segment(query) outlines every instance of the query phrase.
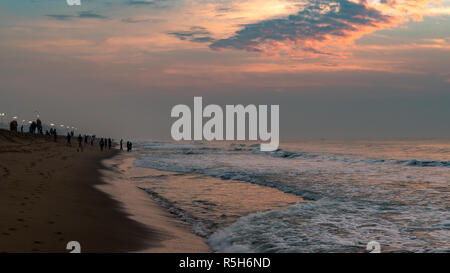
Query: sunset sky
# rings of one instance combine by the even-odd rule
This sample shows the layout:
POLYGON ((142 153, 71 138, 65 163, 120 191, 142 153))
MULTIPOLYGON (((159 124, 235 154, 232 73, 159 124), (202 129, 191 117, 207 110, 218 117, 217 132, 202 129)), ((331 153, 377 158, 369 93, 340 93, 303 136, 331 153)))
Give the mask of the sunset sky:
POLYGON ((205 104, 280 104, 281 139, 312 138, 390 138, 405 137, 416 138, 431 137, 450 138, 450 1, 419 0, 415 1, 397 0, 199 0, 81 0, 82 6, 68 6, 65 0, 1 0, 0 8, 0 111, 30 120, 37 109, 44 120, 72 124, 87 132, 124 137, 169 139, 171 126, 170 111, 172 106, 180 103, 192 105, 193 95, 202 95, 205 104))

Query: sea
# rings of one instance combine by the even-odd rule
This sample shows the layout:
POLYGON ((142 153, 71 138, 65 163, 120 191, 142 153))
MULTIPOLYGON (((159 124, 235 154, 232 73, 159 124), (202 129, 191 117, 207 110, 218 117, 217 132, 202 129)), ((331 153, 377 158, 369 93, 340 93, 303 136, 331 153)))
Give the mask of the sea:
POLYGON ((150 198, 178 218, 188 223, 196 234, 203 237, 214 252, 254 252, 259 253, 316 252, 367 252, 367 244, 372 241, 379 243, 382 252, 450 252, 450 140, 401 140, 383 141, 318 140, 314 141, 295 141, 282 143, 277 151, 262 152, 257 142, 171 142, 143 141, 135 144, 133 168, 149 172, 130 171, 129 180, 148 193, 150 198))

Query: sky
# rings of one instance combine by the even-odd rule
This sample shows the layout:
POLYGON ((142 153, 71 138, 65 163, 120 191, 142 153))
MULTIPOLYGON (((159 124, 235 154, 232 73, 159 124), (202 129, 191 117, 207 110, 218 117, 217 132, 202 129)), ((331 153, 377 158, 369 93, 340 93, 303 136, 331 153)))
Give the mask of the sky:
POLYGON ((27 120, 32 119, 38 112, 44 121, 75 126, 83 132, 119 138, 148 139, 170 139, 170 128, 174 120, 170 118, 171 107, 180 103, 193 106, 193 96, 202 96, 204 104, 280 104, 280 140, 351 138, 450 138, 450 1, 416 0, 209 0, 81 0, 81 6, 68 6, 65 0, 1 0, 0 5, 0 111, 27 120))

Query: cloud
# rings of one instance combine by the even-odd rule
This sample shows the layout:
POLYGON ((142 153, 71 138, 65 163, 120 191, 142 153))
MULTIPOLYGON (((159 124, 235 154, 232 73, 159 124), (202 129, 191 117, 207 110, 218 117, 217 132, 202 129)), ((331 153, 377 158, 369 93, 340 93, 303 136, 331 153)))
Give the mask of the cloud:
POLYGON ((78 17, 81 18, 85 18, 102 19, 106 19, 108 18, 104 16, 99 14, 88 11, 83 11, 79 13, 78 17))
POLYGON ((176 37, 181 40, 187 40, 193 42, 211 42, 215 41, 214 39, 210 37, 210 33, 206 28, 198 26, 192 26, 189 30, 183 31, 179 31, 169 32, 166 34, 176 37))
POLYGON ((153 5, 154 3, 153 1, 149 1, 137 0, 132 0, 126 3, 129 5, 153 5))
POLYGON ((78 15, 74 16, 75 15, 57 14, 50 14, 46 15, 46 16, 56 20, 66 21, 71 20, 75 18, 86 19, 108 19, 107 17, 99 14, 88 11, 81 11, 83 12, 79 12, 78 15))
POLYGON ((272 19, 246 25, 232 36, 228 38, 218 40, 212 43, 209 47, 215 50, 226 49, 233 49, 244 50, 252 52, 262 52, 269 53, 282 50, 286 51, 295 50, 300 51, 305 54, 318 55, 330 55, 333 50, 326 50, 331 46, 339 46, 336 41, 345 41, 346 38, 359 37, 364 33, 375 30, 385 25, 389 25, 393 19, 391 16, 382 14, 380 11, 370 7, 363 0, 358 3, 347 0, 337 0, 333 1, 325 0, 314 0, 307 3, 297 14, 291 15, 286 18, 276 19, 272 19))
POLYGON ((123 18, 121 21, 125 23, 142 23, 146 22, 155 23, 160 23, 165 21, 164 19, 148 18, 139 18, 130 17, 126 18, 123 18))
POLYGON ((67 21, 65 20, 70 20, 75 16, 70 15, 56 14, 50 14, 46 15, 46 16, 56 20, 67 21))

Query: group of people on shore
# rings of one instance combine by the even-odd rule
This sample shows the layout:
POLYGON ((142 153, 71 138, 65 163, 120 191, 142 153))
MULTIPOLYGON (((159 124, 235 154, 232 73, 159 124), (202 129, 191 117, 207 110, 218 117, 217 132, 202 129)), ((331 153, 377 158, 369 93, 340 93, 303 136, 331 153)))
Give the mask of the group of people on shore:
MULTIPOLYGON (((98 140, 99 147, 101 151, 106 150, 111 150, 113 143, 113 139, 109 138, 103 138, 97 139, 96 135, 83 135, 79 134, 77 138, 78 146, 77 151, 83 151, 83 141, 85 145, 89 145, 94 146, 96 140, 98 140)), ((36 121, 32 121, 29 126, 29 133, 34 134, 44 135, 42 123, 39 117, 36 121)), ((54 142, 57 142, 57 130, 54 128, 50 128, 50 130, 46 130, 45 135, 53 138, 54 142)), ((74 136, 74 131, 69 131, 66 136, 66 146, 72 146, 71 141, 74 136)), ((18 124, 16 120, 10 121, 10 131, 18 132, 18 124)), ((132 152, 132 142, 128 141, 126 144, 127 148, 127 152, 132 152)), ((120 150, 123 151, 123 138, 120 141, 120 150)), ((23 124, 20 129, 20 133, 24 132, 23 124)))
MULTIPOLYGON (((127 148, 127 152, 131 152, 132 150, 132 142, 128 141, 127 142, 126 144, 127 148)), ((120 142, 120 150, 123 151, 123 139, 121 139, 120 142)))

